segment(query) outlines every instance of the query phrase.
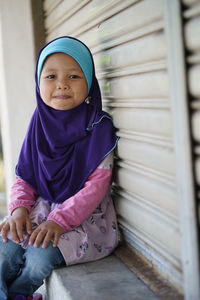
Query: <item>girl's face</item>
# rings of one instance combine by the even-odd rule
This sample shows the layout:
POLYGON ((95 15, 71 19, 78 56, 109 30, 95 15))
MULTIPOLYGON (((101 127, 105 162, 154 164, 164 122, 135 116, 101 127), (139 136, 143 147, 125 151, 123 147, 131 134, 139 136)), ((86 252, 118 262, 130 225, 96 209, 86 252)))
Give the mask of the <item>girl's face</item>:
POLYGON ((41 73, 40 84, 40 94, 43 101, 49 106, 55 109, 60 110, 69 110, 79 105, 84 101, 87 96, 87 83, 84 75, 78 63, 70 56, 63 53, 56 53, 51 55, 47 58, 45 62, 41 73))

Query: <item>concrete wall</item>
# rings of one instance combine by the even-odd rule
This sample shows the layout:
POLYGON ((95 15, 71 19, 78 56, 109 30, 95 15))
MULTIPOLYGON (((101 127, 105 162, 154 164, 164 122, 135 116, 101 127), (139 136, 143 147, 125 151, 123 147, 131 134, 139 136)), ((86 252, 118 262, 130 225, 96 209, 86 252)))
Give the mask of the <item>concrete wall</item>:
MULTIPOLYGON (((0 110, 4 160, 5 166, 6 187, 8 192, 15 176, 15 167, 18 157, 20 149, 27 127, 29 121, 35 105, 34 100, 34 63, 35 59, 34 54, 34 41, 32 24, 31 5, 30 1, 24 0, 0 0, 0 79, 0 110)), ((9 192, 7 196, 9 200, 9 192)))

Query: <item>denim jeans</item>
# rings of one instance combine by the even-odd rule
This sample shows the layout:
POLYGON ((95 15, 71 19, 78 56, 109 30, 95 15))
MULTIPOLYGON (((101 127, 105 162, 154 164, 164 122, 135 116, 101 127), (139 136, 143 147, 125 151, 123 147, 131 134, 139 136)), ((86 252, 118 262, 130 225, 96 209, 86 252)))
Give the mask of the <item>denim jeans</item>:
POLYGON ((32 246, 28 246, 25 250, 19 245, 10 240, 4 244, 0 236, 0 300, 6 300, 7 298, 16 294, 22 294, 26 296, 32 295, 43 283, 43 280, 49 276, 52 270, 61 265, 65 263, 62 255, 58 247, 53 247, 51 242, 46 249, 45 249, 40 246, 39 248, 35 248, 32 246))

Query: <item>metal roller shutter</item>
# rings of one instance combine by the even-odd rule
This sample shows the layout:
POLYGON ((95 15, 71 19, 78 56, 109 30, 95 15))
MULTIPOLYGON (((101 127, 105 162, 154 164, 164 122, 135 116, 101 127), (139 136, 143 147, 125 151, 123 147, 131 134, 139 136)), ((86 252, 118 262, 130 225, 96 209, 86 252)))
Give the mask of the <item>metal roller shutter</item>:
MULTIPOLYGON (((200 4, 199 0, 182 0, 183 4, 184 33, 186 52, 187 79, 188 83, 188 88, 189 104, 191 116, 191 126, 192 136, 194 163, 193 170, 194 168, 195 189, 197 202, 198 214, 198 229, 200 224, 200 83, 200 37, 200 4)), ((200 290, 199 285, 199 276, 198 280, 193 289, 196 290, 200 290)), ((199 269, 199 260, 196 265, 199 269)), ((200 296, 198 293, 198 299, 200 296)), ((188 297, 189 300, 189 294, 188 297)))
MULTIPOLYGON (((173 134, 174 130, 172 119, 171 103, 169 99, 169 75, 167 69, 167 52, 164 13, 164 0, 108 0, 60 1, 44 0, 46 36, 47 41, 62 35, 70 35, 79 38, 89 46, 94 56, 97 74, 103 95, 103 105, 113 116, 115 125, 119 128, 118 135, 121 137, 116 155, 116 172, 114 188, 114 197, 120 223, 125 239, 148 258, 152 260, 153 264, 179 288, 182 289, 182 272, 179 212, 179 207, 176 183, 176 169, 173 134)), ((200 98, 200 92, 198 82, 198 63, 190 69, 191 92, 195 97, 200 98)), ((194 100, 195 111, 193 115, 194 133, 196 140, 200 141, 199 124, 200 105, 194 100)), ((196 162, 197 176, 200 180, 199 157, 196 162)), ((188 45, 192 44, 199 49, 199 44, 195 41, 190 41, 188 32, 188 45)), ((193 30, 188 17, 187 31, 193 30)), ((196 153, 200 154, 200 150, 197 146, 196 153)), ((196 59, 195 54, 190 59, 196 59)))
POLYGON ((190 54, 187 56, 188 76, 188 84, 191 102, 192 118, 192 128, 193 138, 196 145, 194 149, 195 158, 195 165, 196 179, 197 195, 200 202, 200 139, 200 79, 200 2, 197 0, 184 0, 182 4, 185 4, 184 16, 185 22, 185 28, 184 28, 186 47, 190 54))

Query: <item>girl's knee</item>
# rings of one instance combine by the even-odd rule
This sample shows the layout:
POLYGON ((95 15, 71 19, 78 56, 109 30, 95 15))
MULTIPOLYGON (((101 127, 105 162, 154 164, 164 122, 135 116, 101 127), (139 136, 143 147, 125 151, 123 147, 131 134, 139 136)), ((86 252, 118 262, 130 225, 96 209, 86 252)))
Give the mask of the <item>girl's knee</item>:
POLYGON ((26 266, 32 270, 32 272, 41 272, 43 269, 45 273, 52 270, 61 264, 64 260, 60 251, 58 248, 54 248, 51 244, 46 248, 45 249, 40 246, 39 248, 34 248, 33 246, 29 246, 26 250, 24 255, 26 260, 26 266))
POLYGON ((41 285, 44 279, 48 277, 51 273, 53 269, 54 269, 58 266, 62 259, 62 256, 59 250, 55 248, 51 247, 44 249, 42 247, 36 248, 32 247, 34 246, 29 246, 25 251, 24 255, 25 261, 18 279, 18 281, 28 281, 35 285, 41 285))
POLYGON ((22 264, 23 262, 23 255, 24 251, 22 247, 19 245, 10 240, 6 241, 8 242, 3 242, 1 236, 0 238, 0 262, 2 262, 2 260, 6 260, 12 263, 17 264, 22 264))
POLYGON ((18 245, 11 241, 4 243, 1 239, 0 244, 0 267, 1 273, 4 279, 7 280, 12 280, 18 273, 23 263, 23 249, 18 245))

